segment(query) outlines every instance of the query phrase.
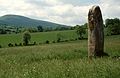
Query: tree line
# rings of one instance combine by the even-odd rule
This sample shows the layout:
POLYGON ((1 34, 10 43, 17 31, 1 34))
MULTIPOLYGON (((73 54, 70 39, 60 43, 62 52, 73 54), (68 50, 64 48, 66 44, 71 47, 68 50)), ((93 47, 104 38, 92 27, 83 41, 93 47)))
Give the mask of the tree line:
POLYGON ((53 31, 57 31, 70 30, 71 27, 69 26, 70 27, 66 27, 62 26, 64 27, 59 27, 59 26, 55 28, 49 27, 45 27, 38 25, 40 26, 34 27, 19 27, 13 26, 3 25, 5 26, 0 25, 0 34, 9 34, 16 33, 16 34, 18 33, 22 33, 27 30, 32 33, 37 32, 44 32, 53 31))
MULTIPOLYGON (((5 26, 0 26, 0 34, 6 34, 17 33, 15 34, 20 33, 22 33, 27 30, 31 33, 36 32, 42 32, 55 31, 70 30, 77 30, 77 32, 80 38, 82 38, 82 36, 85 32, 85 29, 87 29, 87 23, 83 24, 85 25, 78 25, 71 27, 59 27, 59 26, 55 28, 49 27, 44 28, 41 26, 40 25, 35 28, 35 27, 26 28, 24 27, 19 27, 9 26, 3 25, 5 26)), ((106 19, 105 22, 104 26, 106 31, 105 33, 108 35, 116 35, 120 34, 120 19, 119 18, 115 18, 113 19, 106 19)))
POLYGON ((105 27, 107 31, 107 35, 119 35, 120 33, 120 19, 116 18, 112 19, 106 19, 105 22, 105 27))

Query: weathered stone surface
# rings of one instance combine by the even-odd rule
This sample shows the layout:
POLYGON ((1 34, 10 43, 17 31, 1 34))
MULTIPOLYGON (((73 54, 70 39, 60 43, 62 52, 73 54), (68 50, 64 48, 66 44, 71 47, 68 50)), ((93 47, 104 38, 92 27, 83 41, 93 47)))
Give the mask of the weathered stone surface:
POLYGON ((93 6, 90 10, 89 8, 88 19, 88 57, 91 58, 95 56, 102 56, 104 52, 104 32, 103 21, 101 11, 99 6, 93 6))

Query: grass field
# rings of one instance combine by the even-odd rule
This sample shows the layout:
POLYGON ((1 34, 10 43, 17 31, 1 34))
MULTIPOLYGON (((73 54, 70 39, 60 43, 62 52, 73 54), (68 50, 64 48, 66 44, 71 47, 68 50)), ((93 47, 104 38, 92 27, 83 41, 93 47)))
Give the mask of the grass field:
MULTIPOLYGON (((120 35, 116 35, 114 36, 109 36, 105 37, 105 52, 107 52, 111 57, 108 57, 94 59, 91 63, 88 62, 87 55, 87 40, 83 40, 73 41, 61 43, 47 44, 32 46, 20 47, 2 48, 0 50, 0 78, 119 78, 120 76, 120 60, 110 58, 114 56, 120 55, 120 35)), ((48 38, 49 40, 49 37, 53 37, 53 35, 45 36, 43 34, 43 36, 48 38)), ((33 40, 37 40, 38 35, 37 35, 37 33, 33 36, 37 36, 37 37, 33 40)), ((43 38, 41 41, 44 40, 43 38)), ((72 36, 71 36, 72 38, 74 37, 72 36)))
MULTIPOLYGON (((57 39, 59 35, 62 39, 62 40, 66 40, 73 39, 77 38, 77 35, 75 31, 73 30, 69 30, 67 31, 58 31, 46 32, 32 33, 31 34, 31 39, 30 43, 33 43, 35 41, 37 43, 45 43, 46 40, 49 40, 50 42, 58 40, 57 39)), ((6 35, 0 35, 0 45, 3 47, 8 47, 9 42, 10 43, 14 44, 17 43, 17 44, 22 43, 22 35, 24 34, 8 34, 6 35)))

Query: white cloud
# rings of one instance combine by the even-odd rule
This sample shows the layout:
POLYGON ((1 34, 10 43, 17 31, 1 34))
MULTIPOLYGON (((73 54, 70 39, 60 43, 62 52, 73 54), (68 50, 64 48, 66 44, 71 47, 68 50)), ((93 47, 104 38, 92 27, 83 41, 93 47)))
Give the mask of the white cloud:
MULTIPOLYGON (((0 0, 0 4, 1 2, 0 7, 5 8, 1 11, 3 12, 7 12, 5 14, 10 13, 13 14, 18 14, 25 15, 25 12, 29 10, 30 9, 35 9, 30 7, 32 5, 27 4, 22 0, 14 1, 16 0, 8 0, 10 1, 6 0, 0 0)), ((1 14, 1 15, 5 15, 3 14, 1 14)))
POLYGON ((120 18, 120 0, 100 0, 100 4, 103 12, 104 19, 109 18, 117 18, 115 17, 120 18))
POLYGON ((0 0, 0 16, 7 14, 14 14, 27 16, 33 18, 44 20, 45 20, 58 23, 69 25, 83 24, 87 22, 87 17, 89 8, 93 6, 91 5, 99 5, 101 8, 103 15, 104 19, 108 18, 112 18, 116 17, 120 18, 120 0, 83 0, 65 0, 0 0))

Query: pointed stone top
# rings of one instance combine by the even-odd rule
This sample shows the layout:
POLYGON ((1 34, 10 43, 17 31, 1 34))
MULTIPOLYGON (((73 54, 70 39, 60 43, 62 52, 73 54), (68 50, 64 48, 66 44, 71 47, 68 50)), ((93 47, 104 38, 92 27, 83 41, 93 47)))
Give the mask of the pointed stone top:
POLYGON ((89 9, 89 11, 88 16, 96 18, 101 17, 102 17, 101 11, 99 6, 93 5, 95 6, 91 6, 93 7, 89 9))
POLYGON ((96 10, 94 9, 99 8, 99 6, 94 5, 93 7, 92 5, 92 10, 96 10))

